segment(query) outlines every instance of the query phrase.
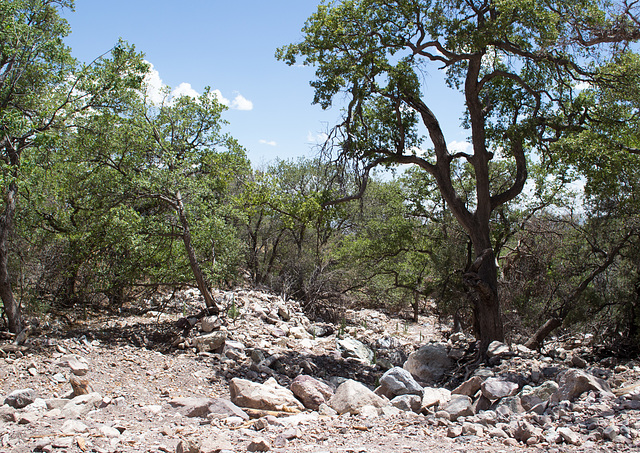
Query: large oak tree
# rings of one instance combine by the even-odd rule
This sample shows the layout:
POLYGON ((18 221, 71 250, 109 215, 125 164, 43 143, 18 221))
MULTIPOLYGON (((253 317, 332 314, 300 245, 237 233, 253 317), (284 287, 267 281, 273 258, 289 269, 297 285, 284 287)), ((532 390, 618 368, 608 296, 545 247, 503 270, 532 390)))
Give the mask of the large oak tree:
POLYGON ((305 65, 316 66, 315 102, 327 109, 336 97, 346 96, 344 119, 331 133, 326 147, 337 148, 340 157, 357 161, 365 171, 376 165, 416 164, 435 179, 442 198, 471 239, 476 259, 464 276, 474 308, 474 329, 483 351, 492 340, 504 340, 497 284, 495 245, 491 242, 492 213, 522 193, 527 179, 527 158, 533 153, 545 153, 550 143, 585 127, 588 105, 579 105, 579 87, 622 82, 599 76, 598 68, 619 54, 629 52, 627 45, 640 37, 634 3, 585 0, 344 0, 323 3, 304 25, 302 42, 281 48, 277 56, 293 66, 300 58, 305 65), (422 73, 434 70, 444 71, 449 85, 464 95, 463 126, 469 130, 470 153, 450 150, 440 119, 436 116, 422 73), (452 181, 452 167, 467 164, 476 199, 465 204, 452 181), (510 182, 507 186, 493 183, 497 180, 510 182), (496 178, 496 171, 508 171, 496 178))

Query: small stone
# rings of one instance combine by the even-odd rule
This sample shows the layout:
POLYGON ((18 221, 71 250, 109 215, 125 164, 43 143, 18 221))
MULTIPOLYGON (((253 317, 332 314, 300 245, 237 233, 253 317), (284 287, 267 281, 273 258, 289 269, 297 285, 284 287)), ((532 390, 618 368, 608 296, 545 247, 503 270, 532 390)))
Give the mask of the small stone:
POLYGON ((580 435, 572 430, 568 427, 561 427, 557 429, 558 433, 566 443, 573 445, 582 445, 582 440, 580 435))
POLYGON ((61 429, 64 434, 70 434, 87 433, 89 430, 88 426, 81 422, 77 420, 67 420, 63 425, 61 429))
POLYGON ((461 436, 463 432, 463 430, 462 426, 458 425, 452 425, 448 427, 447 433, 447 437, 454 438, 461 436))
POLYGON ((491 437, 500 438, 508 438, 508 435, 503 429, 496 427, 489 429, 488 435, 491 437))
POLYGON ((422 395, 423 389, 414 379, 410 372, 400 367, 394 367, 385 373, 380 379, 380 386, 385 389, 385 394, 389 394, 393 397, 407 394, 422 395))
POLYGON ((585 360, 580 357, 576 355, 573 355, 571 359, 571 364, 576 368, 582 368, 580 369, 586 368, 587 364, 585 360))
POLYGON ((466 422, 462 424, 462 434, 465 435, 471 435, 481 437, 484 433, 484 428, 479 424, 466 422))
POLYGON ((506 344, 498 341, 494 341, 489 344, 487 351, 487 357, 490 359, 496 357, 501 357, 509 355, 511 352, 506 344))
POLYGON ((203 317, 200 322, 200 326, 203 332, 210 333, 218 329, 222 326, 222 322, 218 316, 210 316, 206 317, 203 317))
POLYGON ((251 442, 247 448, 247 451, 254 452, 264 452, 269 451, 271 450, 271 446, 268 440, 267 440, 263 438, 259 437, 257 438, 256 438, 251 442))

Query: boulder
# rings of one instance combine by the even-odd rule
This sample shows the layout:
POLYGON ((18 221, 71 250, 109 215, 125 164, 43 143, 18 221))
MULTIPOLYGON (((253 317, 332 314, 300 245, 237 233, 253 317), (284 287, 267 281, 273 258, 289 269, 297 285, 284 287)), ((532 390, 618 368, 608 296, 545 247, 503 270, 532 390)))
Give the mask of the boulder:
POLYGON ((313 410, 318 410, 320 405, 328 402, 334 394, 333 390, 326 384, 308 375, 298 375, 293 381, 290 388, 293 393, 304 405, 306 407, 313 410))
POLYGON ((86 359, 83 357, 75 355, 68 355, 60 358, 60 359, 57 363, 58 366, 70 368, 73 374, 77 376, 83 376, 87 374, 89 370, 89 365, 86 359))
POLYGON ((4 400, 4 404, 8 405, 16 409, 20 409, 25 407, 31 404, 35 401, 37 397, 36 392, 32 389, 28 388, 26 389, 16 390, 10 393, 4 400))
POLYGON ((334 395, 329 402, 329 406, 340 414, 348 413, 357 415, 364 406, 373 406, 377 408, 381 408, 390 404, 387 401, 374 393, 362 384, 353 380, 347 380, 338 387, 334 395))
POLYGON ((210 352, 219 350, 224 347, 227 336, 226 332, 217 331, 209 334, 196 337, 193 339, 193 343, 196 348, 199 352, 210 352))
POLYGON ((515 395, 518 392, 519 388, 518 384, 498 378, 487 378, 481 385, 482 392, 485 397, 491 400, 496 400, 501 398, 515 395))
POLYGON ((210 414, 214 414, 220 417, 225 417, 236 416, 248 421, 249 416, 236 405, 230 401, 216 398, 196 397, 186 397, 184 398, 176 398, 167 403, 172 407, 177 409, 180 414, 187 417, 206 417, 210 414))
POLYGON ((552 395, 550 401, 557 402, 565 400, 573 401, 583 393, 589 391, 596 391, 602 396, 614 398, 615 397, 608 385, 605 381, 583 371, 576 369, 570 369, 561 373, 558 378, 559 389, 552 395))
POLYGON ((208 333, 212 332, 219 329, 222 325, 222 320, 217 316, 208 316, 202 318, 200 322, 200 326, 203 332, 208 333))
POLYGON ((480 376, 474 376, 469 379, 461 384, 457 387, 450 393, 457 394, 466 395, 472 397, 481 389, 482 379, 480 376))
POLYGON ((494 341, 489 344, 487 351, 487 357, 490 359, 497 357, 499 358, 504 357, 511 355, 511 350, 510 352, 509 346, 504 343, 498 341, 494 341))
POLYGON ((337 350, 338 348, 343 358, 355 358, 367 364, 371 364, 373 361, 375 356, 373 351, 363 343, 351 337, 347 337, 345 338, 336 340, 337 350))
POLYGON ((435 383, 442 379, 446 371, 450 370, 453 366, 453 362, 449 357, 447 353, 447 345, 444 343, 430 343, 421 347, 410 355, 404 365, 403 368, 411 373, 418 381, 422 381, 428 383, 435 383))
POLYGON ((518 414, 525 412, 525 411, 518 396, 512 396, 508 397, 505 397, 499 400, 496 405, 495 409, 497 413, 518 414))
POLYGON ((412 412, 419 413, 422 408, 422 400, 420 396, 411 394, 406 394, 397 396, 390 401, 393 406, 403 411, 408 412, 412 412))
POLYGON ((237 378, 233 378, 230 383, 230 387, 231 401, 238 406, 263 410, 283 411, 286 410, 304 410, 303 404, 295 398, 294 394, 288 389, 279 385, 274 378, 270 378, 263 384, 255 383, 248 380, 237 378))
POLYGON ((554 381, 549 380, 536 387, 524 386, 518 396, 519 396, 522 403, 523 408, 528 411, 541 403, 548 401, 551 396, 558 391, 559 385, 554 381))
POLYGON ((423 393, 421 407, 422 410, 428 409, 434 407, 442 407, 451 400, 452 395, 450 391, 444 388, 432 388, 428 387, 423 389, 423 393))
POLYGON ((382 376, 380 380, 380 387, 382 387, 383 394, 392 396, 392 398, 396 396, 408 394, 418 395, 422 395, 423 388, 414 379, 410 372, 400 367, 393 367, 382 376))
POLYGON ((469 416, 473 415, 473 407, 471 398, 465 395, 452 395, 451 400, 442 407, 443 410, 449 414, 449 419, 453 421, 457 420, 460 416, 469 416))

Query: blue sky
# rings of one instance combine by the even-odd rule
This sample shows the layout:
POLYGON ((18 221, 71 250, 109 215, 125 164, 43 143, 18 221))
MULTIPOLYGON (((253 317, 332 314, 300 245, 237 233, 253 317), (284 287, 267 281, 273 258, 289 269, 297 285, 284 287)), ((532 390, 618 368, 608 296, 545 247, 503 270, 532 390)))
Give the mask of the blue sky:
MULTIPOLYGON (((201 93, 206 85, 217 91, 230 107, 224 118, 230 122, 227 130, 244 146, 254 166, 261 166, 277 158, 288 159, 304 156, 315 156, 318 139, 341 115, 338 107, 325 112, 318 106, 312 105, 313 91, 309 84, 315 71, 311 68, 290 67, 274 58, 276 48, 302 39, 301 29, 305 21, 316 9, 319 0, 184 0, 180 2, 173 0, 76 0, 75 12, 66 11, 62 14, 70 22, 72 33, 66 41, 78 59, 87 62, 108 51, 121 37, 145 54, 162 83, 185 92, 191 90, 201 93)), ((451 109, 453 93, 445 87, 435 67, 426 82, 431 106, 441 117, 449 142, 463 142, 466 134, 458 128, 460 109, 451 109)))

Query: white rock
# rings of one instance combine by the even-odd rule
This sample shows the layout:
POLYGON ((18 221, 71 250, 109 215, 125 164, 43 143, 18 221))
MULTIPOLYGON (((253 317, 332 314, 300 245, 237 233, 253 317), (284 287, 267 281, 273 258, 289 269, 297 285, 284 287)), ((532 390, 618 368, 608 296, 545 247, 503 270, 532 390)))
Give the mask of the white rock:
POLYGON ((363 407, 369 405, 379 408, 389 405, 388 401, 383 399, 374 393, 362 384, 353 380, 347 380, 338 387, 334 395, 329 401, 328 405, 340 414, 349 413, 354 414, 358 414, 363 407))
POLYGON ((304 410, 304 406, 294 395, 290 390, 280 386, 274 378, 269 378, 263 385, 239 378, 232 378, 230 386, 231 401, 238 406, 257 409, 278 411, 289 410, 304 410))
POLYGON ((439 381, 443 377, 445 372, 451 368, 453 364, 447 353, 447 345, 444 343, 431 343, 423 346, 409 356, 403 367, 403 368, 411 373, 417 380, 429 383, 433 383, 439 381))
POLYGON ((442 388, 437 388, 425 387, 423 390, 422 404, 421 405, 422 410, 434 407, 442 407, 451 400, 452 394, 448 389, 442 388))
POLYGON ((580 435, 572 430, 568 427, 561 427, 557 429, 557 432, 562 438, 565 442, 574 445, 582 445, 582 439, 580 435))

